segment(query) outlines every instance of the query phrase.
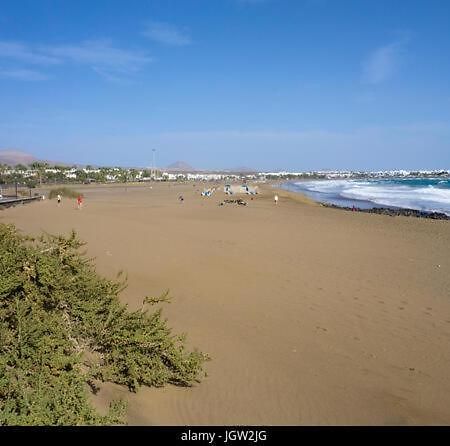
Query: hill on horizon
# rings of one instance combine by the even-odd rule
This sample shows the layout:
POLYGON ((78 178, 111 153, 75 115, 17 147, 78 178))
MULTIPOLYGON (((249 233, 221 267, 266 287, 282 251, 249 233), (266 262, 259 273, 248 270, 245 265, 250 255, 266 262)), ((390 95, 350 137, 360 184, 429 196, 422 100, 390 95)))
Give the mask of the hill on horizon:
MULTIPOLYGON (((19 164, 28 165, 36 161, 49 163, 49 165, 73 166, 86 166, 78 163, 73 163, 59 162, 38 158, 31 154, 21 150, 13 149, 0 149, 0 164, 5 164, 11 166, 15 166, 19 164)), ((245 166, 241 166, 233 168, 223 169, 201 169, 195 168, 188 163, 184 161, 179 160, 167 166, 165 169, 170 172, 217 172, 240 173, 249 173, 256 172, 256 170, 245 166)), ((96 164, 89 164, 95 168, 96 164)))
POLYGON ((39 160, 31 154, 22 151, 16 150, 4 149, 0 149, 0 164, 6 164, 12 166, 16 166, 14 165, 21 164, 28 165, 39 160))
POLYGON ((241 173, 250 173, 257 172, 257 170, 246 166, 240 166, 229 169, 226 169, 225 171, 241 173))
POLYGON ((180 172, 217 172, 240 173, 252 173, 258 170, 245 166, 239 166, 234 168, 216 169, 218 168, 212 169, 200 169, 192 167, 191 165, 184 161, 176 161, 165 168, 169 171, 180 172))
POLYGON ((167 170, 178 171, 182 172, 185 171, 194 171, 198 170, 194 168, 186 162, 184 161, 177 161, 167 166, 167 170))

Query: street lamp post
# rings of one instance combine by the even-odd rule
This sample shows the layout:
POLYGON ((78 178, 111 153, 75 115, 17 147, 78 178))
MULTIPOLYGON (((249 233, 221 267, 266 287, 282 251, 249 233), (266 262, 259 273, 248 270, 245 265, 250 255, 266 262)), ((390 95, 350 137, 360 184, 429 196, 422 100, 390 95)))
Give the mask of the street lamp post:
POLYGON ((152 167, 152 178, 154 181, 156 177, 155 164, 155 154, 156 150, 154 149, 152 149, 153 156, 152 167))

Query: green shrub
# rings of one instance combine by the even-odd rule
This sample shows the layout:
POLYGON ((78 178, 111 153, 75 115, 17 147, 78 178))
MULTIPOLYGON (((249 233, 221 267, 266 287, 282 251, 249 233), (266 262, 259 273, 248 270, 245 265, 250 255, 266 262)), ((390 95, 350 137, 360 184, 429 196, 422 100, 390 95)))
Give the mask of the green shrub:
POLYGON ((147 306, 167 300, 167 295, 154 299, 145 297, 141 310, 131 312, 119 301, 118 296, 125 286, 124 281, 111 281, 98 276, 91 261, 78 252, 82 244, 74 232, 68 237, 46 235, 36 238, 21 236, 12 225, 0 224, 0 425, 90 425, 122 423, 126 405, 120 401, 112 403, 107 415, 101 415, 90 405, 88 388, 96 390, 96 382, 107 381, 125 385, 135 392, 141 385, 162 386, 168 383, 189 386, 199 381, 204 374, 201 369, 207 356, 200 352, 186 350, 183 336, 174 336, 161 316, 161 310, 149 312, 147 306))
POLYGON ((51 190, 49 194, 49 199, 51 199, 55 198, 59 195, 60 195, 67 198, 77 198, 81 194, 75 190, 71 188, 65 187, 59 187, 51 190))

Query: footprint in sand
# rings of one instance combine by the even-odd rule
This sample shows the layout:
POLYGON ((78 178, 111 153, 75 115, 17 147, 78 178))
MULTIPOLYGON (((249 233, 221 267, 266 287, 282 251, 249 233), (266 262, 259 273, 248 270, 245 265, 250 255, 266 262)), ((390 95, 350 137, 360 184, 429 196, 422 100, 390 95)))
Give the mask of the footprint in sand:
POLYGON ((326 332, 329 331, 325 328, 318 326, 316 326, 316 329, 322 330, 322 331, 326 332))
POLYGON ((398 307, 399 310, 404 310, 404 307, 398 307))

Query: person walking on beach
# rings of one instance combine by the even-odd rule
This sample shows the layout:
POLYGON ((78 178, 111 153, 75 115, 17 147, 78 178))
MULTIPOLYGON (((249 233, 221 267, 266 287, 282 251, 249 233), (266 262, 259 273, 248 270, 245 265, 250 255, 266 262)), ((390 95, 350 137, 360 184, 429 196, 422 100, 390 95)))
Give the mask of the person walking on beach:
POLYGON ((279 197, 277 196, 279 195, 275 195, 274 200, 275 204, 278 204, 279 197))
POLYGON ((82 207, 83 202, 83 198, 82 195, 79 195, 77 198, 77 208, 80 210, 82 207))
POLYGON ((57 202, 59 206, 61 203, 61 196, 59 193, 57 196, 57 202))

